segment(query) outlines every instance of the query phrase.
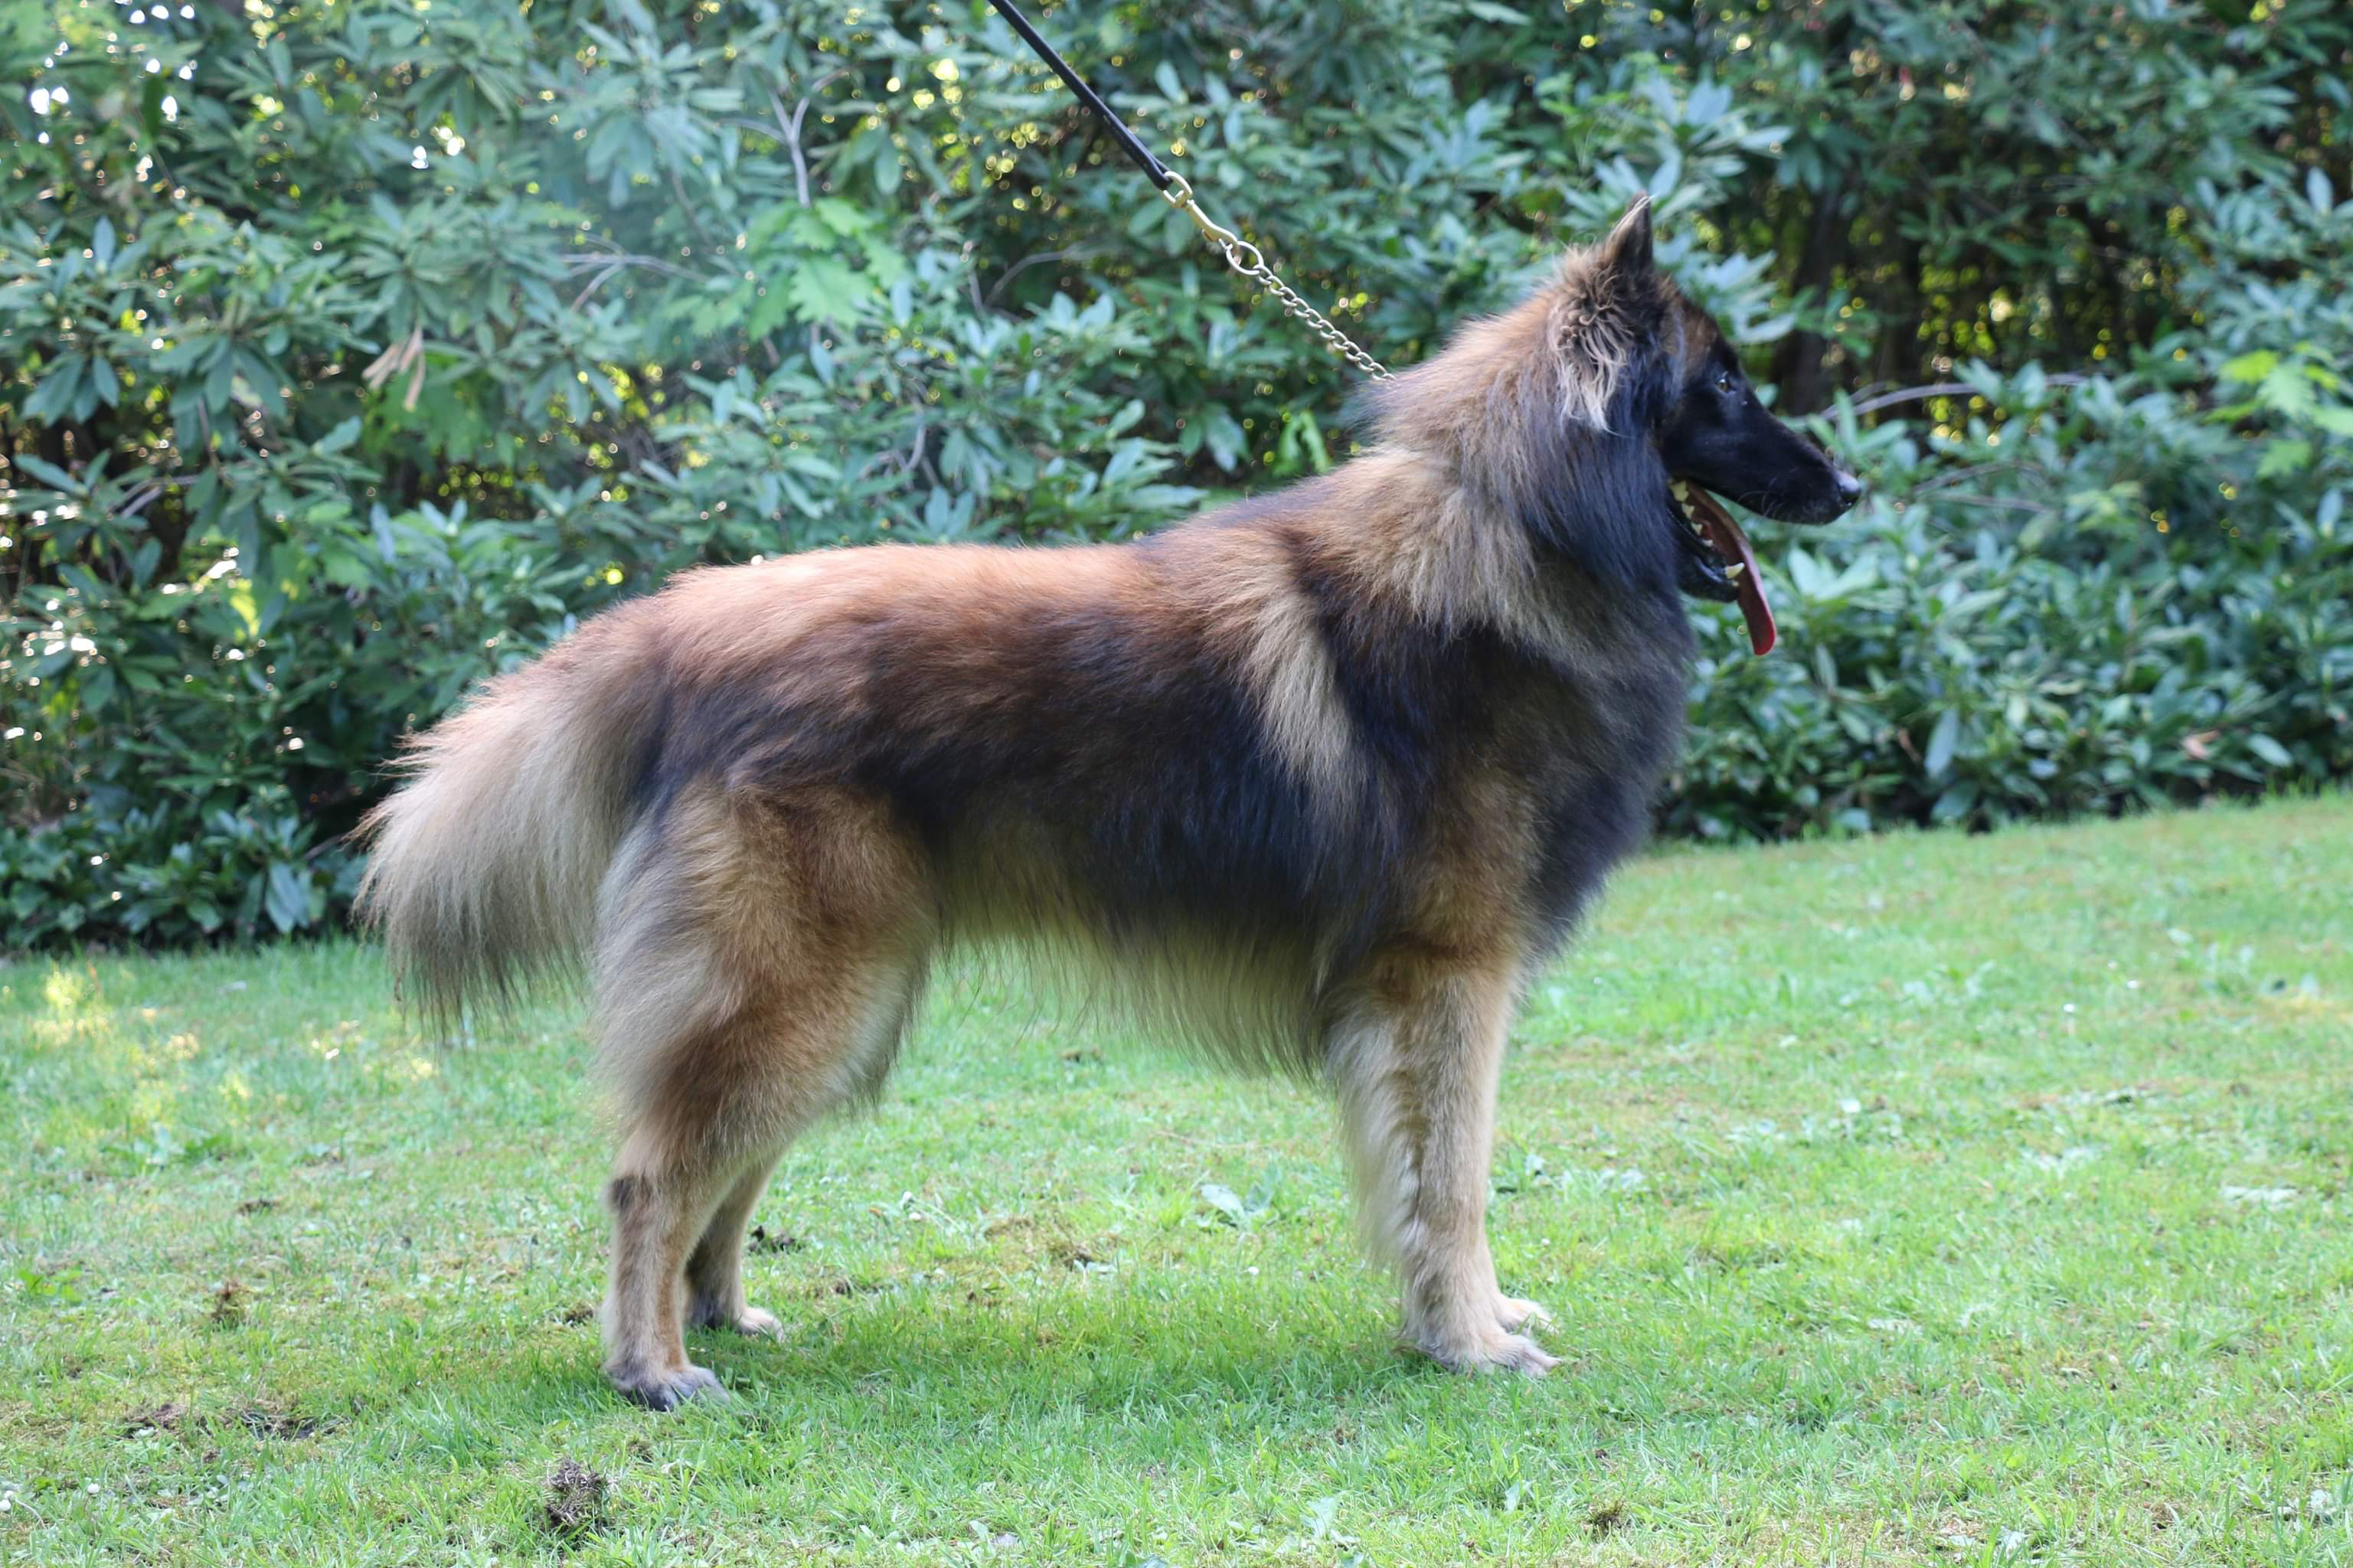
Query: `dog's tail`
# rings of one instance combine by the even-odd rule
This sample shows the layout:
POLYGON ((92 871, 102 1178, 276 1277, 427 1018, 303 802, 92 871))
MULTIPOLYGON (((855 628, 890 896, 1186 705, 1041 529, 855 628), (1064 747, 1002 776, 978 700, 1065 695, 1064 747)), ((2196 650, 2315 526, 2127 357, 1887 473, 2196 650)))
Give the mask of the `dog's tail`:
POLYGON ((598 624, 570 638, 540 660, 490 681, 465 707, 415 741, 400 767, 407 782, 366 816, 355 836, 370 851, 356 904, 361 921, 382 932, 406 1001, 438 1021, 453 1021, 469 1001, 512 1002, 532 978, 571 963, 592 938, 598 889, 627 826, 632 764, 643 759, 651 727, 648 670, 613 646, 618 627, 598 624))

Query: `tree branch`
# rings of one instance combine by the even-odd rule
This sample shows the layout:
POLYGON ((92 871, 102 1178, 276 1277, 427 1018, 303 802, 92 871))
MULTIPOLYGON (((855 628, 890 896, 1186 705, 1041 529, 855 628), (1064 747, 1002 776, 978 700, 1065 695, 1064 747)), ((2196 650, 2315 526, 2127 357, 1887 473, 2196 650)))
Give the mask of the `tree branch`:
MULTIPOLYGON (((1940 383, 1902 389, 1880 395, 1853 405, 1852 411, 1857 415, 1873 412, 1883 407, 1936 397, 1977 394, 1978 388, 1965 383, 1940 383)), ((2063 373, 2047 376, 2049 384, 2065 386, 2076 385, 2090 378, 2084 374, 2063 373)))

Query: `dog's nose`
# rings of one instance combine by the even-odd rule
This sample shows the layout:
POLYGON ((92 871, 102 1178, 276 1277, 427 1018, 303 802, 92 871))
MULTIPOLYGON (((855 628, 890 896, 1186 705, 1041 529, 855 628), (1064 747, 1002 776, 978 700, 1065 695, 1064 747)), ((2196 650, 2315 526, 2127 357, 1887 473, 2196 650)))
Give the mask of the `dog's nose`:
POLYGON ((1852 506, 1866 489, 1864 482, 1853 475, 1842 470, 1834 470, 1836 486, 1841 506, 1852 506))

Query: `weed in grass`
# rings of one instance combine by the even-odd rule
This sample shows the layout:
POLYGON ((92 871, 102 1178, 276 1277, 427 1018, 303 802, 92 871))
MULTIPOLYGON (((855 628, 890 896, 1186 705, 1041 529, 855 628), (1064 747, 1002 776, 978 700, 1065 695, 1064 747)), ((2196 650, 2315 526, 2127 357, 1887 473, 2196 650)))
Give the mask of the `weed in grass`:
POLYGON ((572 1458, 559 1459, 545 1482, 542 1512, 549 1532, 567 1543, 603 1527, 607 1521, 607 1497, 611 1486, 607 1478, 572 1458))
POLYGON ((238 1279, 230 1279, 219 1282, 211 1291, 206 1315, 210 1325, 216 1329, 227 1330, 238 1328, 245 1322, 251 1294, 238 1279))

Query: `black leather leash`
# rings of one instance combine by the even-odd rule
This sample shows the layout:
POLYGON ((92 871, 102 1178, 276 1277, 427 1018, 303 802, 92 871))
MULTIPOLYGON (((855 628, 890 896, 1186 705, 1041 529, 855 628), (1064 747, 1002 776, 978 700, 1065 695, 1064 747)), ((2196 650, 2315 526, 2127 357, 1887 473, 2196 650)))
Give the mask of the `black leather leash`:
POLYGON ((1158 190, 1166 193, 1176 177, 1128 129, 1111 108, 1075 70, 1037 31, 1022 12, 1008 0, 989 0, 990 5, 1103 121, 1116 141, 1158 190))
POLYGON ((1331 350, 1375 379, 1388 380, 1391 373, 1295 292, 1267 264, 1257 247, 1205 214, 1187 181, 1162 163, 1126 126, 1110 107, 1042 37, 1010 0, 989 0, 989 4, 1102 121, 1123 149, 1170 205, 1184 212, 1222 253, 1231 269, 1267 289, 1288 313, 1306 323, 1331 350))

